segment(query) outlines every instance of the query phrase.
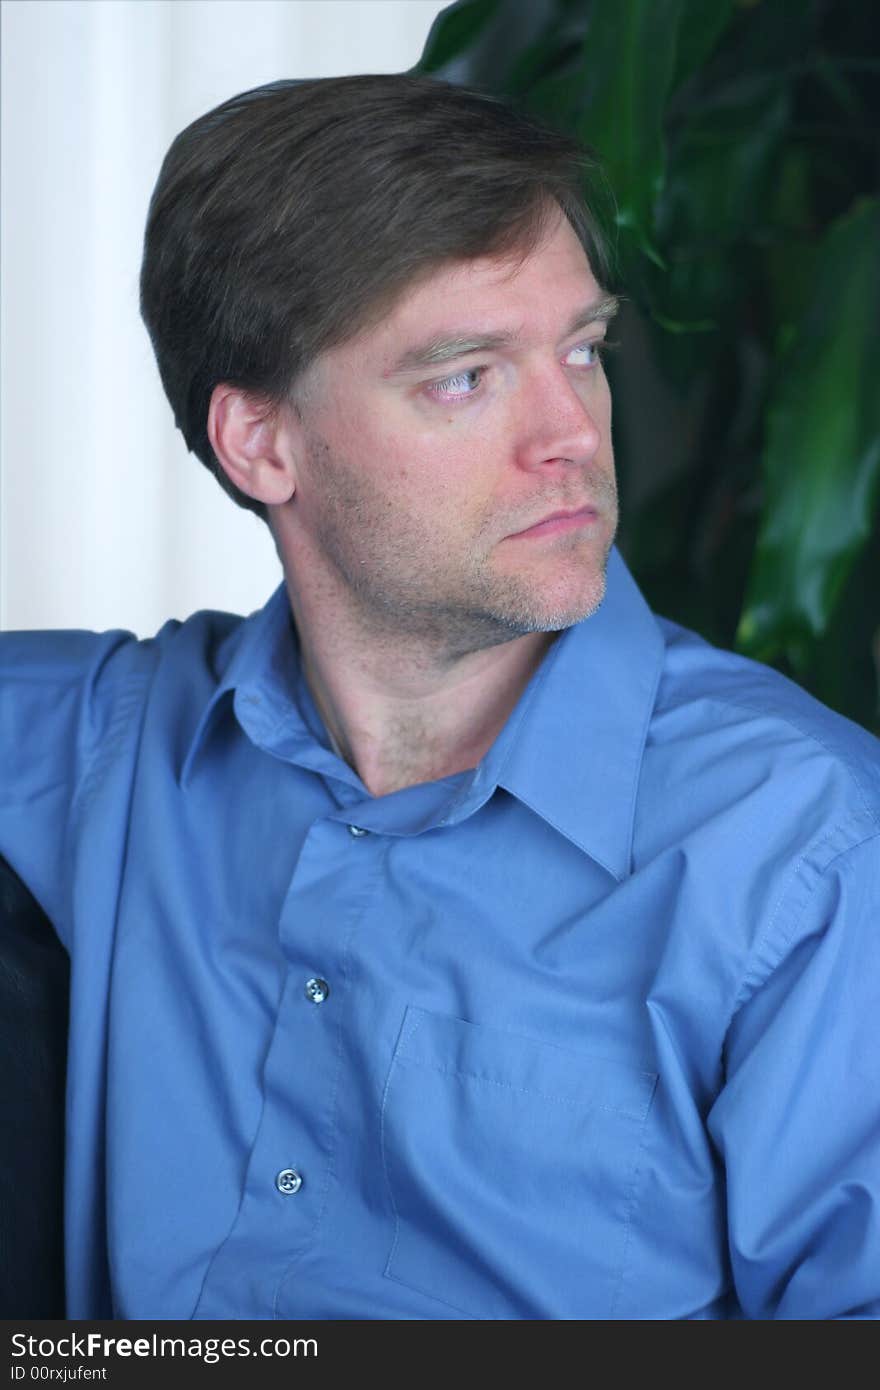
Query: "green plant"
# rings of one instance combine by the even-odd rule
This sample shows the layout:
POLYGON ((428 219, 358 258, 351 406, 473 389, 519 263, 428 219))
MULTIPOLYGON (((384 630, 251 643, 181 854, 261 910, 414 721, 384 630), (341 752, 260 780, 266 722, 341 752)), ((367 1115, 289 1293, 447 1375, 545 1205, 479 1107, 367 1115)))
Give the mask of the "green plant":
POLYGON ((572 133, 598 153, 608 184, 592 189, 616 250, 616 276, 627 297, 620 333, 627 349, 612 360, 616 445, 622 497, 621 547, 654 609, 702 632, 708 639, 773 664, 845 714, 880 732, 880 543, 876 518, 880 499, 880 51, 875 8, 859 0, 460 0, 438 16, 416 69, 507 97, 544 120, 572 133))

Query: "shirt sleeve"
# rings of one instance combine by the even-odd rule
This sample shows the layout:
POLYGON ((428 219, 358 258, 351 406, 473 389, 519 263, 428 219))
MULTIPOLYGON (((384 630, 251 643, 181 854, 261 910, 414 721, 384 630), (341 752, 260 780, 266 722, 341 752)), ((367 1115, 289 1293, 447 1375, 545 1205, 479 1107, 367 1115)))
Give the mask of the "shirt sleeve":
POLYGON ((131 655, 143 647, 127 632, 100 633, 66 632, 14 632, 0 635, 0 853, 27 885, 65 941, 65 892, 71 826, 79 791, 101 745, 118 718, 133 676, 131 655))
POLYGON ((730 1258, 739 1301, 745 1316, 754 1319, 871 1319, 880 1317, 880 910, 880 833, 875 822, 861 842, 839 851, 826 844, 821 863, 805 859, 796 869, 794 886, 762 948, 758 980, 748 982, 728 1036, 725 1084, 709 1116, 709 1127, 726 1165, 730 1258))

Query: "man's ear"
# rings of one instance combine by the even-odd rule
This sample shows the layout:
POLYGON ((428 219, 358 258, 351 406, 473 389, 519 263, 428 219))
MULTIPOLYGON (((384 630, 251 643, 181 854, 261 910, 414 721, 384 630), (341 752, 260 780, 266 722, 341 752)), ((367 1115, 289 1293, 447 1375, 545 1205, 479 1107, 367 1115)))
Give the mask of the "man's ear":
POLYGON ((209 407, 207 427, 208 437, 218 461, 233 484, 245 494, 267 505, 278 505, 288 501, 296 490, 297 421, 294 412, 274 409, 262 396, 222 382, 214 388, 209 407))

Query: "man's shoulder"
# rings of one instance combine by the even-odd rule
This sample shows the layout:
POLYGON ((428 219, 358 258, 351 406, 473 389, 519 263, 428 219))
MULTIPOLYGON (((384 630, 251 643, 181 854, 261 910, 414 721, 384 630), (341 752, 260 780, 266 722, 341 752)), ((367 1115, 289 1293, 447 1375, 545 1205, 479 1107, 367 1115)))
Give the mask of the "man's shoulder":
POLYGON ((713 646, 697 634, 667 619, 657 618, 667 648, 651 726, 651 741, 659 748, 671 749, 687 744, 687 762, 722 780, 731 773, 735 783, 762 780, 769 796, 787 795, 796 811, 798 798, 827 797, 830 816, 847 808, 880 826, 880 741, 861 726, 828 707, 778 671, 736 653, 713 646))
POLYGON ((128 630, 114 629, 101 632, 71 629, 11 630, 0 633, 0 668, 4 681, 42 686, 72 686, 85 680, 105 688, 148 679, 163 664, 178 663, 183 671, 188 665, 205 667, 218 675, 222 674, 246 619, 229 613, 205 610, 195 613, 184 620, 170 619, 152 637, 140 638, 128 630))
POLYGON ((115 746, 135 741, 148 708, 155 702, 165 722, 193 722, 222 681, 249 621, 225 612, 199 611, 183 621, 169 620, 150 638, 139 638, 128 631, 114 630, 100 633, 74 630, 12 631, 0 634, 0 738, 30 765, 34 760, 35 739, 53 748, 60 743, 75 748, 80 761, 108 740, 115 746))
MULTIPOLYGON (((224 613, 200 612, 183 622, 169 621, 153 637, 142 640, 128 632, 16 631, 0 635, 0 851, 35 896, 67 943, 71 929, 69 878, 60 870, 71 862, 72 846, 87 829, 111 839, 125 822, 139 758, 157 775, 180 762, 189 737, 224 677, 246 620, 224 613)), ((100 855, 113 857, 104 841, 100 855)))

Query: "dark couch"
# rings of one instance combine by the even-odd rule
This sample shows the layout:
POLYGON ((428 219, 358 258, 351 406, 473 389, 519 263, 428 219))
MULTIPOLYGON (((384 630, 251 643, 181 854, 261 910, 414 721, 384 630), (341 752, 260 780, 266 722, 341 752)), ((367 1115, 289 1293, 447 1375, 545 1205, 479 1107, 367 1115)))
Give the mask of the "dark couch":
POLYGON ((9 865, 0 858, 0 1132, 0 1317, 9 1319, 64 1318, 63 1234, 62 1230, 64 1107, 69 971, 68 958, 45 914, 9 865))

